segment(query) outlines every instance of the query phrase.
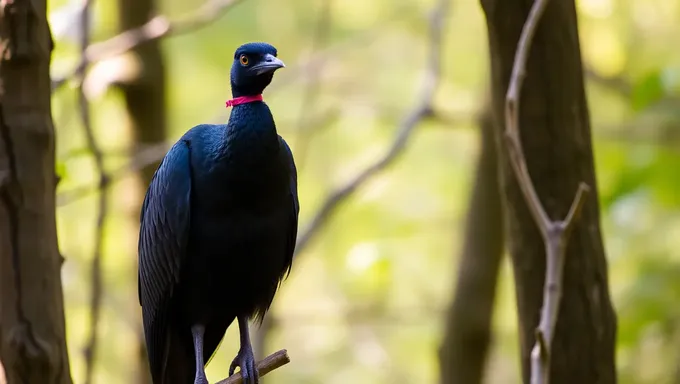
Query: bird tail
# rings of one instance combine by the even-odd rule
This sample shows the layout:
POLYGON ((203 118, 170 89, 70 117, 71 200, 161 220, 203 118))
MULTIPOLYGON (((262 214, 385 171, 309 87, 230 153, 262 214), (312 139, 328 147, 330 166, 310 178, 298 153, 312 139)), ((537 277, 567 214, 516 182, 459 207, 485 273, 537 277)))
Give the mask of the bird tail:
MULTIPOLYGON (((157 384, 193 384, 195 377, 195 361, 191 343, 187 344, 186 338, 181 338, 176 332, 169 331, 167 341, 167 353, 164 366, 160 375, 161 379, 157 384)), ((158 381, 154 379, 154 384, 158 381)))

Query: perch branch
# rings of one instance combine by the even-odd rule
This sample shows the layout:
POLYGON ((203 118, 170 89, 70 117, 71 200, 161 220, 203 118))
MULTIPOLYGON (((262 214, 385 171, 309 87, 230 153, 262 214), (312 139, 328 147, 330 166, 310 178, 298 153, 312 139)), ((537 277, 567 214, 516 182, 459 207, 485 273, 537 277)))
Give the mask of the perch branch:
MULTIPOLYGON (((83 88, 83 82, 88 65, 83 65, 77 71, 76 78, 79 84, 77 93, 80 116, 88 147, 94 159, 96 171, 99 175, 98 187, 99 191, 98 210, 96 223, 93 256, 91 267, 90 332, 84 351, 85 367, 85 376, 84 383, 88 384, 92 382, 98 339, 98 331, 103 291, 102 274, 102 247, 104 231, 104 223, 108 212, 107 199, 107 190, 108 176, 105 170, 103 153, 96 141, 89 112, 89 103, 83 88)), ((89 45, 90 29, 90 13, 91 0, 84 0, 80 16, 81 34, 80 45, 82 57, 85 57, 86 50, 89 45)))
POLYGON ((536 342, 531 353, 531 384, 549 384, 551 349, 562 293, 562 281, 565 259, 565 250, 572 227, 579 216, 590 188, 584 183, 580 183, 576 196, 565 219, 554 221, 550 219, 541 203, 527 169, 526 161, 520 141, 518 116, 521 90, 526 73, 526 65, 531 45, 538 23, 548 4, 548 0, 535 0, 520 37, 513 65, 512 75, 506 97, 505 113, 506 125, 505 137, 511 164, 530 211, 542 235, 546 248, 546 269, 540 321, 536 333, 536 342))
POLYGON ((442 33, 444 25, 444 19, 448 9, 448 0, 439 0, 431 16, 430 27, 428 65, 422 85, 420 96, 416 105, 404 118, 401 122, 394 140, 384 155, 355 176, 344 185, 338 188, 329 195, 313 217, 310 223, 298 238, 295 253, 299 254, 307 245, 316 233, 323 227, 337 207, 350 196, 362 185, 372 177, 388 167, 404 150, 415 129, 422 120, 433 116, 432 102, 440 80, 441 53, 442 47, 442 33))
MULTIPOLYGON (((260 377, 264 376, 274 370, 277 369, 290 362, 290 359, 286 350, 282 349, 268 356, 255 365, 260 377)), ((218 382, 217 384, 241 384, 242 382, 241 372, 237 372, 225 379, 218 382)))
POLYGON ((121 33, 104 41, 90 45, 86 49, 74 71, 69 75, 54 80, 52 84, 52 91, 56 90, 70 78, 75 76, 91 63, 122 54, 131 50, 142 44, 171 35, 179 35, 195 31, 208 25, 215 21, 227 11, 244 0, 208 0, 198 8, 186 16, 176 20, 170 20, 167 16, 161 15, 152 18, 142 26, 121 33))

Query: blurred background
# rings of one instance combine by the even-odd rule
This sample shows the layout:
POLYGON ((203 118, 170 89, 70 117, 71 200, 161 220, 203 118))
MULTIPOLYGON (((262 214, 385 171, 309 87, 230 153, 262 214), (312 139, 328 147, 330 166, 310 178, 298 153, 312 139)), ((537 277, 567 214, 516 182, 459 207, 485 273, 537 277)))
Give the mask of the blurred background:
MULTIPOLYGON (((137 295, 136 254, 139 208, 150 176, 168 147, 194 124, 226 122, 229 114, 223 103, 230 98, 229 72, 235 48, 246 41, 266 41, 276 46, 287 68, 279 71, 264 96, 275 116, 279 131, 291 146, 298 165, 301 204, 300 241, 291 276, 283 284, 262 330, 252 329, 261 355, 286 347, 293 361, 264 379, 275 383, 436 383, 439 377, 437 350, 443 340, 445 316, 453 296, 468 204, 480 145, 479 117, 486 105, 489 69, 485 21, 478 0, 425 1, 293 0, 266 1, 94 0, 87 35, 79 22, 82 0, 49 0, 49 19, 56 44, 51 71, 55 80, 52 103, 57 135, 59 246, 66 260, 63 268, 68 344, 75 383, 83 383, 89 366, 93 383, 143 383, 140 314, 137 295), (86 54, 91 63, 81 89, 89 102, 89 128, 79 118, 78 83, 67 79, 79 65, 88 35, 92 43, 86 54), (418 116, 413 124, 407 117, 417 115, 430 79, 435 80, 430 116, 418 116), (431 26, 432 22, 442 21, 440 44, 431 26), (142 24, 135 32, 109 39, 142 24), (96 354, 91 355, 94 326, 96 354)), ((602 221, 613 299, 618 315, 618 367, 621 383, 680 383, 680 205, 680 0, 577 0, 579 27, 592 126, 602 221)), ((487 382, 520 383, 515 295, 508 257, 501 260, 486 377, 487 382)), ((207 371, 211 382, 224 378, 238 347, 237 326, 232 326, 207 371)))

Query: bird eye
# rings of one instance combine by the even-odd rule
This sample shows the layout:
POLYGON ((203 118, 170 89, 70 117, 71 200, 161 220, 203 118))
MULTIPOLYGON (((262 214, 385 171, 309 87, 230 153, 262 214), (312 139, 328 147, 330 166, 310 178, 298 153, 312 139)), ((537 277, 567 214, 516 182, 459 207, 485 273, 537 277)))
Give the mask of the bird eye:
POLYGON ((249 61, 248 57, 245 55, 241 55, 240 58, 240 63, 245 66, 248 65, 249 61))

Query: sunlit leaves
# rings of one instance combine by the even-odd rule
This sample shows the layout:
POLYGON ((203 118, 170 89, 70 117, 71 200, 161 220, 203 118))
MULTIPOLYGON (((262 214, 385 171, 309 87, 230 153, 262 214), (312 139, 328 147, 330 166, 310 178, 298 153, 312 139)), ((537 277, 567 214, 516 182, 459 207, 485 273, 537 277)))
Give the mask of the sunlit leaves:
POLYGON ((635 84, 631 97, 631 105, 633 109, 639 111, 664 97, 665 91, 660 72, 656 71, 649 74, 642 78, 639 82, 635 84))

